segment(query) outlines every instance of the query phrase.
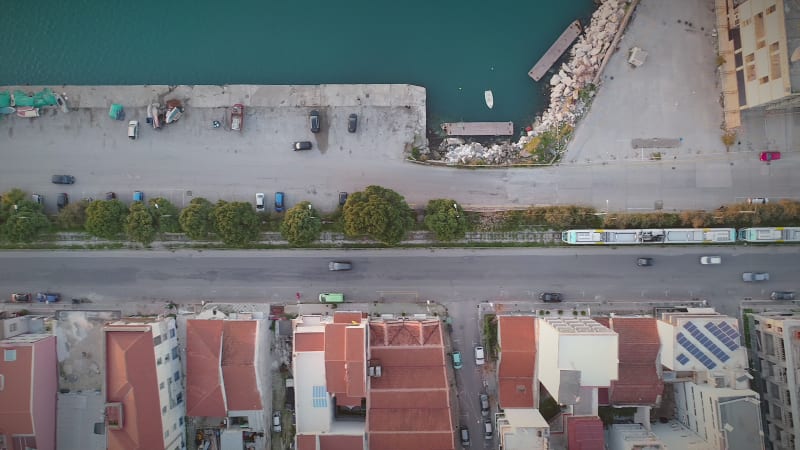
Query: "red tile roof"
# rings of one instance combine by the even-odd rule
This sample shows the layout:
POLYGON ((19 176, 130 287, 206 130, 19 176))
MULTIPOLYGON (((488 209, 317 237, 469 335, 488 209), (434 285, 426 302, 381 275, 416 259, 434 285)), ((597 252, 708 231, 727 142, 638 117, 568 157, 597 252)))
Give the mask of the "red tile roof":
POLYGON ((448 382, 441 324, 438 320, 424 321, 370 322, 370 359, 382 367, 382 377, 370 379, 367 421, 369 445, 370 450, 453 450, 455 433, 450 411, 450 391, 448 382))
POLYGON ((568 450, 604 450, 605 446, 603 425, 601 419, 596 416, 583 416, 579 417, 567 417, 568 450))
POLYGON ((326 383, 328 392, 353 398, 366 396, 366 370, 365 366, 366 352, 365 328, 351 326, 351 321, 344 323, 333 323, 325 326, 325 365, 326 383))
POLYGON ((39 450, 54 450, 56 446, 56 402, 58 386, 58 374, 55 336, 26 334, 0 342, 0 375, 5 386, 0 390, 0 435, 6 435, 10 450, 21 450, 25 448, 35 448, 39 450), (11 352, 6 356, 5 351, 11 352))
POLYGON ((498 327, 500 354, 498 369, 499 401, 502 408, 535 408, 534 376, 536 352, 535 329, 535 318, 531 316, 498 316, 498 327))
POLYGON ((107 449, 112 450, 147 449, 155 450, 164 448, 164 432, 162 425, 153 337, 150 331, 113 331, 107 330, 105 334, 106 344, 106 403, 119 402, 124 406, 124 426, 121 430, 107 429, 107 449))
POLYGON ((353 325, 357 325, 361 323, 362 318, 366 317, 366 314, 361 312, 349 312, 346 311, 342 312, 334 312, 334 323, 341 323, 353 325))
POLYGON ((316 445, 317 441, 317 435, 313 434, 311 435, 297 435, 296 438, 297 446, 297 450, 318 450, 316 445))
POLYGON ((325 344, 325 337, 324 333, 320 331, 321 332, 302 332, 294 334, 294 348, 296 352, 300 352, 323 351, 325 344))
POLYGON ((364 443, 363 435, 354 436, 342 435, 319 435, 320 446, 320 450, 348 450, 363 449, 364 443))
POLYGON ((619 334, 619 379, 612 382, 609 390, 610 404, 615 405, 655 405, 664 391, 664 382, 660 379, 657 369, 659 363, 658 358, 660 343, 654 318, 636 318, 616 317, 614 318, 596 318, 595 320, 613 330, 619 334))
POLYGON ((219 417, 226 416, 229 411, 250 411, 262 409, 261 398, 256 378, 255 355, 257 332, 257 321, 211 320, 187 320, 187 415, 192 416, 219 417))

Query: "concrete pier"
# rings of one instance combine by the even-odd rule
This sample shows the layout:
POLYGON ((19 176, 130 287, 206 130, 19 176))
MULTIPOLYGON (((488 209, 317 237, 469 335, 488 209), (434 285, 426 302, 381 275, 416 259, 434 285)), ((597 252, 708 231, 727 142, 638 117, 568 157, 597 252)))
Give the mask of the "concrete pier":
POLYGON ((533 80, 538 82, 569 47, 580 34, 582 31, 581 23, 577 20, 570 24, 528 73, 533 80))
POLYGON ((442 128, 448 136, 508 136, 513 135, 513 122, 459 122, 455 123, 446 123, 442 124, 442 128))

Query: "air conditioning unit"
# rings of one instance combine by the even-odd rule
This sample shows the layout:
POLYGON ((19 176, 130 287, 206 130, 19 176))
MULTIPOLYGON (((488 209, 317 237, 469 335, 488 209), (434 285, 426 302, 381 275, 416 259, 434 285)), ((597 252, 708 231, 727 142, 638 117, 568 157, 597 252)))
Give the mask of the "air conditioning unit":
POLYGON ((382 376, 382 368, 379 364, 375 366, 369 366, 369 368, 368 373, 370 377, 374 377, 378 378, 382 376))

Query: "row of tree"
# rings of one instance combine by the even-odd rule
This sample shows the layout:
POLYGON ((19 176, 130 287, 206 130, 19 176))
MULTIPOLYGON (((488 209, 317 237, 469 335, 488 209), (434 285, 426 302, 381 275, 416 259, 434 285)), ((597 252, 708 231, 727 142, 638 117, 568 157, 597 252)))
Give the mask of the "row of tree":
MULTIPOLYGON (((192 240, 218 239, 230 246, 244 246, 258 240, 266 213, 257 213, 250 203, 219 201, 215 204, 203 198, 195 198, 181 211, 167 199, 159 197, 127 205, 116 199, 75 202, 66 206, 54 220, 63 229, 81 229, 97 237, 108 239, 119 239, 125 236, 129 239, 147 245, 162 233, 184 233, 192 240)), ((351 236, 366 236, 389 245, 399 243, 414 226, 415 214, 402 196, 395 191, 378 186, 368 186, 365 190, 351 194, 341 211, 344 231, 351 236)), ((44 213, 42 205, 32 201, 24 191, 15 189, 4 194, 0 203, 0 237, 11 242, 32 242, 51 230, 53 224, 44 213)), ((425 224, 440 240, 447 241, 462 238, 467 230, 467 216, 457 203, 450 199, 436 199, 429 202, 425 214, 425 224)), ((303 201, 287 210, 280 225, 281 234, 293 245, 308 245, 319 238, 322 228, 322 218, 309 202, 303 201)))

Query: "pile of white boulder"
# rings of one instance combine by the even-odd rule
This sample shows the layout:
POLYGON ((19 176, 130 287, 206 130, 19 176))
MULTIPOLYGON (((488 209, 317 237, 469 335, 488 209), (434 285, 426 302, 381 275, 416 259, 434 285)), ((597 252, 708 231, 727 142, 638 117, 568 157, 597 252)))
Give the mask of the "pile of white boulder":
POLYGON ((562 65, 557 74, 553 75, 550 81, 551 89, 549 107, 542 115, 534 125, 533 134, 548 130, 557 125, 569 125, 574 126, 581 114, 579 98, 580 90, 592 82, 599 69, 603 59, 613 40, 624 16, 626 0, 605 0, 593 14, 589 26, 585 28, 584 33, 572 47, 570 53, 570 60, 562 65))
POLYGON ((495 144, 487 147, 474 142, 470 143, 451 145, 447 146, 447 152, 442 160, 449 164, 478 164, 497 165, 504 164, 519 154, 519 146, 512 144, 495 144))

